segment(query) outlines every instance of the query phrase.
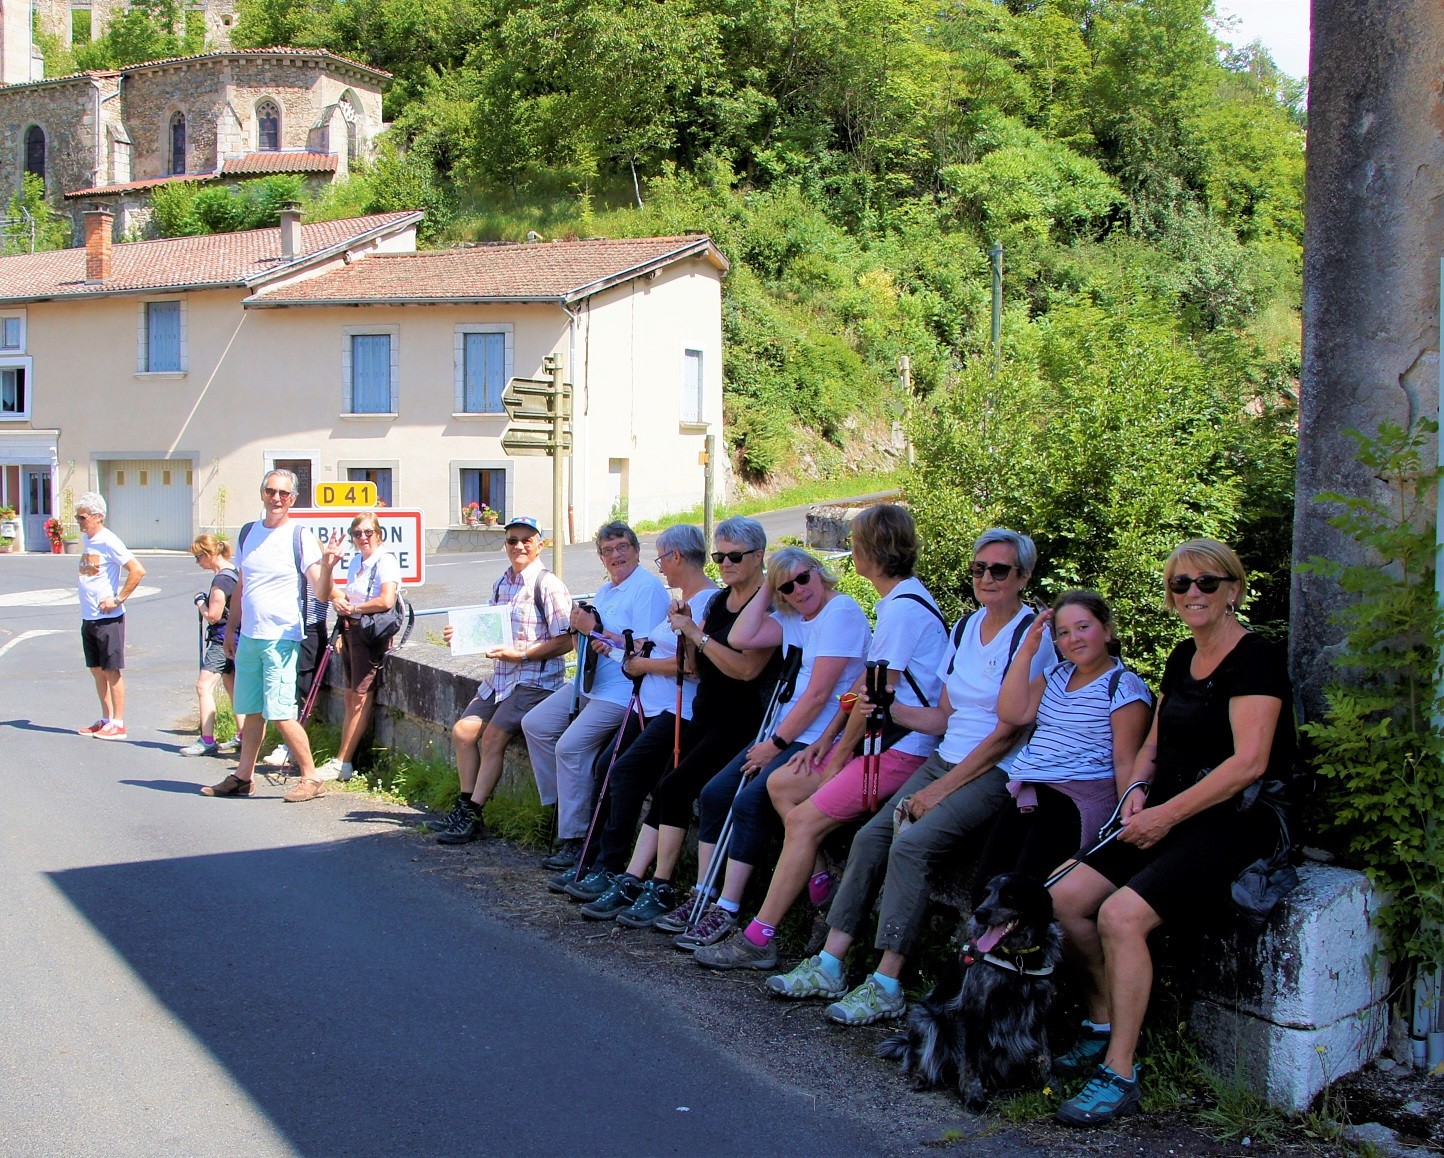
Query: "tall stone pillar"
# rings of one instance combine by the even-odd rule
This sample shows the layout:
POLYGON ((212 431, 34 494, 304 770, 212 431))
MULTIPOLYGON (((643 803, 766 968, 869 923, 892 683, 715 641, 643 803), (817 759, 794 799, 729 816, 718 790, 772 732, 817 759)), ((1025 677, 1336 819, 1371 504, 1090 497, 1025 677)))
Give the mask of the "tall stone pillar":
MULTIPOLYGON (((1302 377, 1294 552, 1296 564, 1316 554, 1347 561, 1359 555, 1351 542, 1327 525, 1331 511, 1312 500, 1319 492, 1333 490, 1364 494, 1377 483, 1354 462, 1355 445, 1344 433, 1351 428, 1371 432, 1384 420, 1400 423, 1439 415, 1439 270, 1444 248, 1444 0, 1313 0, 1306 190, 1302 377)), ((1340 631, 1328 620, 1342 597, 1332 583, 1294 573, 1291 622, 1291 671, 1308 715, 1316 714, 1340 631)))

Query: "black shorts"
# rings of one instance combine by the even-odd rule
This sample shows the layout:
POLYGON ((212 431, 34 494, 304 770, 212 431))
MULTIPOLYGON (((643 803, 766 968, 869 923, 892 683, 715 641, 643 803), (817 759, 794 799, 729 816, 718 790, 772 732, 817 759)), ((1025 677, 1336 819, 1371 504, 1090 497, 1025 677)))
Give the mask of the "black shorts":
POLYGON ((98 620, 82 621, 81 635, 86 668, 109 671, 119 671, 124 669, 125 615, 121 615, 98 620))
POLYGON ((1202 914, 1223 912, 1232 902, 1231 885, 1245 866, 1275 851, 1280 831, 1277 817, 1267 806, 1256 806, 1240 814, 1231 800, 1178 824, 1156 847, 1145 850, 1115 840, 1083 861, 1119 888, 1128 887, 1141 896, 1166 923, 1191 920, 1202 914))
POLYGON ((225 654, 224 644, 220 641, 209 641, 205 647, 200 667, 201 671, 222 675, 234 674, 235 669, 234 661, 228 658, 225 654))

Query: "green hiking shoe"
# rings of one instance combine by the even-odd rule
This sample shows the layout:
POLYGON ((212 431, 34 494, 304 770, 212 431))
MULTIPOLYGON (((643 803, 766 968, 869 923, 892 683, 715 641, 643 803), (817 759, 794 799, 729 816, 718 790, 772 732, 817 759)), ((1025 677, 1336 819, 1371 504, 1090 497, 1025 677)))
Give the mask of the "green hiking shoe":
POLYGON ((631 906, 615 915, 617 922, 631 928, 648 928, 657 919, 670 911, 677 905, 676 890, 670 883, 648 880, 643 886, 640 894, 631 906))
POLYGON ((614 878, 607 890, 590 903, 583 906, 580 911, 587 919, 602 920, 611 920, 616 918, 617 914, 629 908, 639 897, 643 884, 635 877, 624 873, 614 878))
POLYGON ((789 999, 822 998, 833 1000, 843 997, 848 991, 845 976, 835 976, 823 966, 820 955, 802 960, 793 970, 785 974, 772 976, 767 979, 766 987, 773 995, 789 999))
POLYGON ((906 1009, 906 1000, 901 991, 896 997, 890 996, 870 974, 864 982, 838 1001, 827 1007, 826 1016, 836 1023, 849 1026, 863 1026, 901 1017, 906 1009))

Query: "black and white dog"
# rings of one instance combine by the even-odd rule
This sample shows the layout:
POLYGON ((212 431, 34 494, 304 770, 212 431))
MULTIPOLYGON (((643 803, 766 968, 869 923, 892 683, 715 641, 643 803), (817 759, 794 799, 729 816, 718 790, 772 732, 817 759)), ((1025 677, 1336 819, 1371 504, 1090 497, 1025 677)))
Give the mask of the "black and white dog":
POLYGON ((1052 974, 1061 957, 1061 934, 1054 923, 1051 897, 1039 880, 1025 874, 1002 874, 989 881, 985 898, 972 915, 969 941, 926 999, 912 1008, 905 1027, 878 1046, 879 1056, 902 1062, 902 1069, 917 1090, 955 1083, 969 1111, 983 1110, 991 1094, 1039 1086, 1052 1070, 1045 1022, 1055 994, 1052 974))

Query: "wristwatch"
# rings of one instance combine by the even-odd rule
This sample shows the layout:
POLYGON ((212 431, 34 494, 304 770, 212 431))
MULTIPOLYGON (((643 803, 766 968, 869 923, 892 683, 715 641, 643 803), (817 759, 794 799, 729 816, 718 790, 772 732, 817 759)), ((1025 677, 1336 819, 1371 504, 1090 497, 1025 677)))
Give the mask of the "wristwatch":
POLYGON ((777 733, 773 733, 770 738, 775 747, 780 751, 785 751, 790 742, 785 740, 777 733))
POLYGON ((697 651, 704 651, 710 641, 710 637, 707 633, 703 632, 700 636, 697 643, 697 651))

